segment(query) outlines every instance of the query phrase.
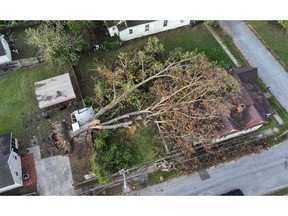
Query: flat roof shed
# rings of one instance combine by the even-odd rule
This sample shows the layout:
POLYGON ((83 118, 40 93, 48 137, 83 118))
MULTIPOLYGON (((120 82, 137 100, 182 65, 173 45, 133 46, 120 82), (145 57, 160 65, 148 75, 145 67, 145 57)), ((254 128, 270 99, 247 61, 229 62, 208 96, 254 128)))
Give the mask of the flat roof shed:
POLYGON ((35 92, 39 107, 42 109, 48 107, 62 103, 76 98, 71 81, 69 74, 70 73, 67 73, 57 76, 44 80, 34 83, 35 88, 35 92))

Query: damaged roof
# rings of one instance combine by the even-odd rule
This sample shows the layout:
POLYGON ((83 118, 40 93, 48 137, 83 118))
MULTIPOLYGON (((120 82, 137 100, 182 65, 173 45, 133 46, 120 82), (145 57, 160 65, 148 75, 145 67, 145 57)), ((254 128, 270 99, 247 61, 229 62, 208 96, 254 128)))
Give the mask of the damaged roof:
POLYGON ((242 67, 231 71, 231 75, 235 77, 238 82, 240 86, 240 94, 235 97, 229 96, 226 100, 230 110, 230 116, 224 119, 225 127, 220 131, 219 135, 223 136, 239 131, 245 130, 268 122, 268 116, 274 114, 274 111, 267 99, 259 88, 257 84, 258 77, 258 73, 257 68, 253 67, 242 67))
POLYGON ((71 81, 69 74, 70 73, 67 73, 57 76, 44 80, 34 83, 35 88, 35 92, 38 103, 38 104, 41 109, 44 108, 58 104, 72 99, 76 98, 71 81))

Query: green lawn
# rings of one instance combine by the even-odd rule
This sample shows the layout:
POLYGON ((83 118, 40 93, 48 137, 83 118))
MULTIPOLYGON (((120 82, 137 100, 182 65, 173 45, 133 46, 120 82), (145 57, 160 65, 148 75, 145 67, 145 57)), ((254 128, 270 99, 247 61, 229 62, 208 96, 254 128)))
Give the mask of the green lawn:
POLYGON ((267 195, 278 196, 288 195, 288 188, 285 188, 281 189, 267 195))
POLYGON ((268 48, 273 51, 272 52, 276 54, 277 58, 281 60, 286 66, 286 70, 288 67, 288 37, 275 21, 247 21, 247 22, 260 36, 265 42, 268 46, 268 48))
MULTIPOLYGON (((214 38, 202 23, 193 27, 184 27, 153 35, 158 37, 163 44, 165 49, 166 53, 178 47, 182 47, 186 51, 191 51, 196 49, 200 52, 203 52, 209 57, 211 61, 217 61, 221 65, 227 68, 235 67, 233 63, 214 38)), ((144 38, 135 39, 131 41, 125 42, 123 46, 116 50, 112 51, 103 51, 96 54, 93 54, 82 57, 78 65, 78 69, 77 74, 80 82, 80 86, 82 93, 84 97, 93 95, 94 83, 93 79, 90 77, 96 77, 97 79, 97 74, 91 69, 96 68, 97 64, 94 62, 101 61, 105 61, 111 63, 114 61, 116 57, 119 52, 131 51, 139 48, 143 46, 147 41, 148 37, 142 37, 144 38)))
POLYGON ((249 64, 245 58, 243 57, 241 53, 235 45, 231 37, 223 32, 219 27, 213 27, 213 30, 219 35, 223 42, 232 54, 237 60, 241 66, 249 66, 249 64))
MULTIPOLYGON (((51 67, 47 65, 42 64, 27 68, 23 68, 0 77, 0 102, 0 122, 1 120, 0 129, 0 134, 4 133, 13 132, 14 136, 20 139, 27 140, 27 132, 24 125, 28 124, 26 120, 35 118, 37 115, 41 114, 41 111, 37 104, 34 87, 34 83, 36 82, 59 74, 59 71, 55 68, 51 67)), ((48 120, 41 119, 39 124, 44 124, 48 120)))

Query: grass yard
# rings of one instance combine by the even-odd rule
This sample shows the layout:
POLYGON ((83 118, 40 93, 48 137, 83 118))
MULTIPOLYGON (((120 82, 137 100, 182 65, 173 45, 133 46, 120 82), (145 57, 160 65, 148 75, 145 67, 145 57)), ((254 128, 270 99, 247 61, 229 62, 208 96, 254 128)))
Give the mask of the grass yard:
MULTIPOLYGON (((163 44, 165 49, 166 53, 178 47, 182 47, 186 51, 191 51, 196 49, 200 52, 204 52, 208 56, 211 61, 217 61, 221 65, 227 68, 235 67, 233 63, 214 38, 206 28, 203 24, 199 24, 193 27, 185 27, 172 30, 156 34, 154 36, 158 37, 163 44)), ((113 62, 119 52, 132 51, 141 47, 147 42, 147 37, 142 37, 144 38, 135 39, 131 41, 125 42, 123 46, 116 50, 108 51, 103 51, 96 54, 93 54, 82 57, 78 65, 77 69, 77 76, 79 80, 80 87, 84 98, 88 96, 92 96, 94 92, 94 81, 92 77, 97 78, 97 74, 92 69, 97 67, 97 61, 103 61, 111 63, 113 62)))
POLYGON ((286 66, 286 71, 288 67, 288 51, 287 53, 288 47, 288 38, 284 31, 281 28, 276 22, 277 21, 247 21, 247 22, 260 36, 268 46, 269 49, 275 54, 276 54, 276 58, 281 60, 286 66))
POLYGON ((245 58, 243 57, 241 53, 235 45, 231 37, 223 32, 219 27, 213 27, 213 30, 219 35, 223 42, 232 54, 237 60, 241 66, 249 66, 249 64, 245 58))
POLYGON ((1 122, 0 127, 0 134, 5 133, 12 132, 15 137, 21 140, 27 141, 27 138, 33 135, 25 129, 36 121, 40 121, 39 123, 42 127, 46 126, 48 121, 46 119, 40 118, 36 120, 36 115, 41 116, 41 111, 37 104, 34 87, 34 83, 41 80, 46 79, 50 77, 55 76, 60 74, 57 69, 44 64, 40 64, 33 67, 19 69, 4 76, 0 77, 0 102, 0 118, 1 122))
POLYGON ((279 196, 288 195, 288 187, 286 188, 281 189, 267 195, 274 196, 279 196))

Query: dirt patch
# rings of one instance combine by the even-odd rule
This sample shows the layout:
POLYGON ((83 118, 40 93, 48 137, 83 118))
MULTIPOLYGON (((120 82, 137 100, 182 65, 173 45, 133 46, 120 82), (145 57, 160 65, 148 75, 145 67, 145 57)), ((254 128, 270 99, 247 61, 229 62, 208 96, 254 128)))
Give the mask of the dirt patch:
POLYGON ((86 180, 83 175, 91 174, 93 169, 92 167, 93 161, 93 148, 92 141, 90 133, 89 133, 81 138, 79 138, 76 143, 75 141, 73 144, 73 148, 74 146, 73 152, 69 155, 72 172, 73 177, 74 185, 76 185, 86 180))

